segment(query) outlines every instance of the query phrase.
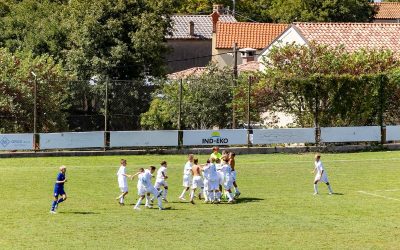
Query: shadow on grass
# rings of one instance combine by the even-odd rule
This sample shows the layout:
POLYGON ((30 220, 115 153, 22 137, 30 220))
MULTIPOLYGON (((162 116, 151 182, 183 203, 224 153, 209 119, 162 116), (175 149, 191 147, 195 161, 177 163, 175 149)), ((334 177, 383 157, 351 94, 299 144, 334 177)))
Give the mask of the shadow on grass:
POLYGON ((239 198, 236 200, 236 204, 244 203, 257 202, 262 201, 265 199, 257 198, 249 197, 245 197, 243 198, 239 198))
POLYGON ((332 193, 332 195, 344 195, 344 193, 332 193))
POLYGON ((65 212, 61 211, 63 212, 59 212, 57 213, 66 214, 72 214, 85 215, 98 214, 100 213, 93 212, 77 211, 65 212))

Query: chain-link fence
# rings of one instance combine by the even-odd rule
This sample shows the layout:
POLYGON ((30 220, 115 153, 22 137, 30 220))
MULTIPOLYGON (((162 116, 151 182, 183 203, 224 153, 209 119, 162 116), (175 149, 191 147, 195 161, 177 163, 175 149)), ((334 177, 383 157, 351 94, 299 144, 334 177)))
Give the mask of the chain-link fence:
MULTIPOLYGON (((208 78, 191 78, 168 80, 140 78, 129 81, 123 81, 112 79, 97 79, 70 81, 53 80, 28 82, 20 90, 7 88, 11 84, 6 81, 1 81, 2 97, 0 108, 0 133, 54 132, 85 131, 110 131, 180 129, 188 129, 237 128, 252 128, 262 126, 272 127, 271 118, 270 110, 276 110, 277 96, 281 98, 280 102, 285 101, 285 90, 279 89, 259 88, 257 77, 244 78, 235 82, 230 74, 223 79, 220 76, 214 79, 208 78), (148 122, 143 122, 145 112, 148 122)), ((328 107, 328 98, 340 103, 339 96, 331 98, 328 90, 318 90, 318 86, 311 86, 307 94, 312 103, 304 103, 303 107, 293 105, 293 110, 298 110, 290 114, 281 113, 282 116, 295 114, 307 123, 287 123, 292 127, 338 126, 334 122, 330 123, 326 113, 330 112, 339 120, 341 114, 353 113, 355 117, 348 120, 348 126, 385 125, 397 125, 400 121, 399 104, 400 88, 395 84, 388 84, 378 81, 368 87, 363 98, 353 100, 354 105, 344 103, 340 106, 328 107), (344 110, 333 110, 338 107, 344 110), (359 119, 363 115, 367 118, 359 119)), ((301 102, 302 96, 298 96, 297 104, 301 102)), ((291 100, 287 100, 286 105, 290 104, 291 100)))

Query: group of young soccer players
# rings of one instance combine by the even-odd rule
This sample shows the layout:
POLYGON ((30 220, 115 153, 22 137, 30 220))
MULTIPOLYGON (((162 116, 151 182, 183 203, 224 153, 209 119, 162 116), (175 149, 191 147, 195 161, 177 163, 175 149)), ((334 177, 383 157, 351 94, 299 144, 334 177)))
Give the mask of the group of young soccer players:
POLYGON ((190 195, 190 202, 194 204, 195 193, 198 188, 199 191, 198 197, 200 201, 203 195, 204 197, 204 203, 220 203, 222 194, 224 188, 228 203, 234 203, 235 199, 241 194, 237 185, 236 180, 237 176, 235 168, 235 153, 224 151, 219 154, 219 147, 214 147, 213 152, 205 164, 199 164, 198 160, 191 153, 188 157, 188 160, 184 167, 183 178, 183 184, 184 188, 181 195, 179 197, 180 200, 186 200, 185 195, 191 188, 190 195), (232 194, 232 189, 235 188, 235 194, 232 194))
MULTIPOLYGON (((224 151, 221 154, 218 147, 213 147, 213 152, 205 164, 200 164, 193 154, 188 154, 188 160, 184 166, 183 177, 183 190, 178 199, 185 201, 185 195, 190 189, 190 202, 194 205, 195 193, 198 189, 198 199, 200 200, 204 197, 204 203, 221 203, 222 191, 225 191, 228 203, 234 203, 241 193, 240 192, 236 182, 237 176, 235 166, 235 153, 224 151)), ((138 172, 132 175, 126 174, 126 167, 127 161, 123 158, 117 173, 118 183, 121 193, 117 198, 119 204, 123 206, 125 197, 128 193, 128 178, 132 180, 137 176, 137 188, 139 197, 134 207, 135 210, 140 210, 141 203, 145 198, 145 207, 152 208, 152 203, 156 198, 159 210, 164 210, 162 202, 167 202, 168 186, 167 181, 167 161, 162 161, 156 175, 155 185, 152 184, 153 175, 156 170, 156 166, 150 166, 148 169, 140 168, 138 172), (152 199, 149 195, 153 195, 152 199)), ((52 203, 50 213, 54 214, 59 204, 67 199, 63 184, 67 183, 66 174, 66 167, 61 165, 54 188, 54 199, 52 203)), ((314 182, 314 195, 318 194, 317 182, 324 182, 327 186, 330 194, 334 194, 328 180, 327 174, 320 159, 321 155, 315 154, 314 171, 315 175, 314 182)))

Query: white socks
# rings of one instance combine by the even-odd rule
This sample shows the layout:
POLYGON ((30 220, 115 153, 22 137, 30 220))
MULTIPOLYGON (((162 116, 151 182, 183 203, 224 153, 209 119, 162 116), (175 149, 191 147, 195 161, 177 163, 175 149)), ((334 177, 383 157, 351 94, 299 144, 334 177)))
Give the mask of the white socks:
POLYGON ((124 203, 124 197, 121 197, 120 199, 120 203, 124 203))
POLYGON ((139 198, 134 208, 137 209, 135 208, 139 208, 139 206, 140 206, 143 199, 144 198, 140 197, 139 198))
POLYGON ((318 193, 318 189, 317 184, 314 184, 314 193, 318 193))
POLYGON ((168 192, 168 189, 164 189, 163 193, 163 197, 165 200, 168 192))

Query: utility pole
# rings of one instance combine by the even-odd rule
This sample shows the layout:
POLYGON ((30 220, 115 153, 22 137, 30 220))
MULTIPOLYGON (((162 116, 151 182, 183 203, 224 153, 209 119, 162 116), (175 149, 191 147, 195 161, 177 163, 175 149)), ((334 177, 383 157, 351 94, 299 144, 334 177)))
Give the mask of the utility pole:
POLYGON ((250 109, 251 93, 251 87, 254 80, 254 78, 253 76, 249 76, 248 81, 248 85, 247 102, 247 122, 248 142, 248 147, 250 146, 251 142, 250 137, 252 133, 250 130, 251 130, 251 125, 250 127, 251 121, 251 113, 250 109))
POLYGON ((237 44, 238 43, 234 42, 233 47, 234 64, 233 65, 233 89, 232 104, 233 102, 232 109, 232 129, 235 129, 236 127, 235 109, 234 104, 234 91, 237 84, 236 84, 238 76, 237 61, 238 60, 237 55, 238 47, 237 49, 237 44))
POLYGON ((104 111, 104 151, 108 150, 107 149, 108 141, 108 134, 109 134, 107 130, 108 130, 108 87, 109 79, 107 76, 105 83, 105 94, 104 111))
POLYGON ((31 73, 34 77, 34 87, 33 91, 34 99, 33 122, 33 135, 34 133, 33 142, 34 150, 36 153, 37 147, 37 76, 32 70, 31 73))
POLYGON ((235 16, 236 2, 236 1, 237 0, 233 0, 233 7, 232 14, 234 18, 235 16))
POLYGON ((179 92, 179 105, 178 122, 178 130, 181 130, 181 122, 182 106, 182 91, 183 79, 180 79, 179 92))

